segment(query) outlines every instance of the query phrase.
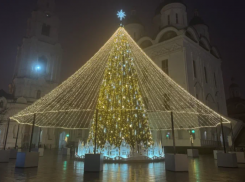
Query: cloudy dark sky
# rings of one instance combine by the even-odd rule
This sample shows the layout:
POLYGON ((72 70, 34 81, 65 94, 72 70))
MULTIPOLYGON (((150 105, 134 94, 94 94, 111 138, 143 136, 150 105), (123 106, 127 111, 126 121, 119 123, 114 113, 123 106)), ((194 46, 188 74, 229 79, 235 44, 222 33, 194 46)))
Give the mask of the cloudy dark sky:
MULTIPOLYGON (((151 33, 152 19, 156 8, 159 4, 160 0, 56 0, 56 11, 59 16, 61 21, 60 34, 60 42, 64 50, 62 78, 64 80, 73 73, 87 61, 107 40, 117 28, 119 23, 115 13, 122 8, 128 13, 134 6, 137 10, 138 14, 146 28, 147 32, 151 33)), ((217 46, 221 54, 223 63, 222 65, 224 80, 226 91, 231 82, 229 78, 234 77, 236 82, 240 85, 242 92, 245 93, 245 24, 244 15, 245 3, 241 0, 236 1, 212 0, 183 0, 187 7, 188 16, 188 20, 192 19, 195 9, 198 9, 201 16, 209 27, 211 40, 211 44, 217 46)), ((1 0, 0 15, 0 87, 7 91, 8 85, 12 80, 17 46, 21 43, 22 39, 25 35, 27 20, 31 15, 31 11, 36 7, 37 0, 1 0)))

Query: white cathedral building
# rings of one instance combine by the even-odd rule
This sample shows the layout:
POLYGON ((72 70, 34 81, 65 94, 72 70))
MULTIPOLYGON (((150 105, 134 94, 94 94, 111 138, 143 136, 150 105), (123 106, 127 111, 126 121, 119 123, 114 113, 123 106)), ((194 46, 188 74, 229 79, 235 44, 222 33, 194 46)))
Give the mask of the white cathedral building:
MULTIPOLYGON (((217 50, 210 41, 208 27, 196 12, 190 23, 187 19, 186 5, 180 0, 165 0, 157 9, 153 19, 155 36, 151 37, 146 35, 144 28, 135 10, 128 17, 125 24, 125 28, 157 65, 175 81, 180 85, 205 104, 223 115, 227 115, 227 111, 221 67, 222 62, 219 54, 217 50)), ((4 97, 0 95, 0 122, 7 121, 9 117, 26 107, 55 88, 60 82, 62 54, 62 49, 58 39, 59 25, 59 19, 55 13, 55 4, 54 0, 38 0, 38 4, 37 9, 33 11, 30 19, 28 20, 27 33, 23 40, 22 45, 18 47, 13 82, 10 86, 10 91, 14 98, 9 95, 4 97)), ((71 131, 48 129, 42 129, 40 137, 40 142, 50 148, 61 147, 65 146, 65 142, 66 134, 69 133, 69 141, 76 141, 80 140, 85 141, 88 131, 71 131)), ((216 146, 215 142, 218 137, 214 135, 214 128, 196 130, 194 146, 216 146), (202 141, 215 141, 206 143, 202 141)), ((18 146, 27 146, 30 140, 31 126, 20 126, 18 146)), ((176 132, 176 146, 190 146, 190 134, 186 131, 176 132)), ((171 131, 158 132, 154 134, 155 140, 160 140, 164 146, 172 146, 171 135, 171 131)), ((16 139, 18 124, 11 121, 7 143, 7 147, 14 147, 16 139)), ((0 149, 3 145, 6 131, 6 124, 0 126, 0 149)), ((34 136, 34 143, 38 143, 40 130, 35 127, 34 136)))
MULTIPOLYGON (((125 23, 125 28, 138 44, 155 63, 176 82, 195 97, 208 106, 219 113, 225 116, 227 115, 226 101, 221 67, 222 61, 216 48, 213 46, 209 36, 209 29, 197 12, 195 12, 194 16, 189 22, 187 17, 186 6, 182 0, 164 0, 156 9, 153 21, 154 36, 152 37, 147 35, 143 25, 135 10, 133 10, 126 20, 125 23)), ((194 145, 198 146, 209 145, 216 145, 217 135, 215 128, 204 129, 196 130, 195 135, 194 145)), ((174 135, 177 139, 176 144, 180 146, 190 146, 190 134, 186 131, 179 131, 174 135)), ((171 135, 171 131, 162 131, 154 134, 155 140, 161 140, 164 146, 172 146, 171 135)))

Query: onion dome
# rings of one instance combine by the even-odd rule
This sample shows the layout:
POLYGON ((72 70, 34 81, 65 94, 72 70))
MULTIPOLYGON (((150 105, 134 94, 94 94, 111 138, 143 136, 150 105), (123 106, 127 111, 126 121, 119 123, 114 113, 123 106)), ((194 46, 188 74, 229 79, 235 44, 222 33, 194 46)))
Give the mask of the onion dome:
POLYGON ((196 10, 194 14, 194 16, 191 20, 189 24, 190 26, 199 25, 201 24, 206 25, 204 21, 199 15, 198 11, 196 10))
POLYGON ((164 2, 163 2, 159 5, 155 11, 155 15, 156 15, 160 14, 163 7, 169 4, 174 3, 180 3, 184 5, 185 5, 183 2, 183 0, 164 0, 164 2))

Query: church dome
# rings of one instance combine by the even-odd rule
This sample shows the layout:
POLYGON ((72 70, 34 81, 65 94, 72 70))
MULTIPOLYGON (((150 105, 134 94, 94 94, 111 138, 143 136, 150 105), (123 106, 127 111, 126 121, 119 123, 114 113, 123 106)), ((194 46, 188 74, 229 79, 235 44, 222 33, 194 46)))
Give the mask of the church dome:
POLYGON ((163 2, 159 5, 155 11, 155 15, 161 14, 160 13, 163 7, 169 4, 174 3, 179 3, 184 4, 183 1, 184 0, 164 0, 164 2, 163 2))
POLYGON ((199 13, 197 9, 196 9, 194 13, 194 16, 191 20, 189 24, 189 26, 200 25, 206 25, 204 21, 199 15, 199 13))
POLYGON ((125 25, 132 24, 138 24, 143 25, 140 19, 137 15, 136 10, 132 10, 130 15, 129 15, 127 19, 126 17, 125 24, 125 25))

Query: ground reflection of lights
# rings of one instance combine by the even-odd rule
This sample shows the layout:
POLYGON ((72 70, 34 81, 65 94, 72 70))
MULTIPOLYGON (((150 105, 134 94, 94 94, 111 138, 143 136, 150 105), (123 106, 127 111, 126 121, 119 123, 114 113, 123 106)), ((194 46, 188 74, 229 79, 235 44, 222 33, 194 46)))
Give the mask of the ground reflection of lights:
POLYGON ((74 161, 74 168, 75 172, 79 174, 83 174, 84 172, 84 162, 78 161, 74 161))
POLYGON ((64 171, 67 170, 67 161, 64 161, 63 165, 63 169, 64 171))
POLYGON ((200 182, 200 173, 199 164, 199 160, 194 160, 193 163, 193 170, 195 175, 196 181, 196 182, 200 182))

